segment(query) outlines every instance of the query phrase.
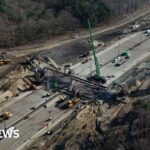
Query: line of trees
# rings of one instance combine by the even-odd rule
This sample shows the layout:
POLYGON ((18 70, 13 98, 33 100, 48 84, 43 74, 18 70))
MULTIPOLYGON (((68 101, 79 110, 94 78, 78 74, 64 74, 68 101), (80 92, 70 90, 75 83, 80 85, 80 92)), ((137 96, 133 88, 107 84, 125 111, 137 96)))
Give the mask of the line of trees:
POLYGON ((87 25, 87 18, 91 18, 93 26, 100 24, 102 22, 108 22, 109 18, 115 15, 116 16, 122 15, 128 12, 135 11, 139 7, 140 7, 144 4, 149 4, 150 0, 109 0, 0 0, 0 47, 11 47, 27 43, 28 42, 33 42, 44 41, 58 35, 63 34, 69 31, 74 31, 79 28, 86 27, 87 25))

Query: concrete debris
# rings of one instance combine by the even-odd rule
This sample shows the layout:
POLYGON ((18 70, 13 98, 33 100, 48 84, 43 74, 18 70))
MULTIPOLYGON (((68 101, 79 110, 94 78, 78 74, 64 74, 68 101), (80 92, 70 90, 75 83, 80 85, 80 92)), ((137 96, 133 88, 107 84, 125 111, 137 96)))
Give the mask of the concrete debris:
POLYGON ((35 56, 31 57, 27 57, 25 62, 24 62, 21 64, 20 64, 4 78, 1 80, 0 85, 0 89, 1 97, 0 101, 3 102, 1 101, 8 100, 4 97, 10 98, 13 96, 19 95, 18 94, 18 93, 27 91, 28 90, 33 90, 37 89, 36 87, 40 82, 40 84, 47 80, 47 77, 51 75, 52 73, 46 68, 49 66, 51 66, 52 69, 59 70, 59 66, 52 60, 53 59, 47 58, 50 65, 47 65, 43 60, 35 56))
POLYGON ((144 68, 149 69, 150 69, 150 63, 143 63, 139 65, 138 68, 139 70, 144 68))
POLYGON ((88 107, 87 105, 86 108, 79 112, 77 116, 76 117, 77 120, 81 120, 85 118, 85 116, 87 113, 88 109, 90 109, 89 105, 88 107))
POLYGON ((54 60, 53 60, 49 57, 45 56, 47 57, 44 57, 44 59, 47 63, 53 67, 55 67, 53 68, 59 71, 61 68, 61 66, 57 65, 54 60))
POLYGON ((128 81, 127 80, 128 87, 133 90, 140 86, 142 84, 139 80, 133 79, 128 81))

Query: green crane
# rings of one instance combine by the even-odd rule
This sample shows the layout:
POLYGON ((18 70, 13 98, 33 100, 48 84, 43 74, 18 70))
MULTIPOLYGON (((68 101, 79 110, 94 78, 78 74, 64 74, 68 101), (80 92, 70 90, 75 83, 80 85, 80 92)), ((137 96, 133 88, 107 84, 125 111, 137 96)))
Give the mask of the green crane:
POLYGON ((96 78, 99 79, 100 77, 100 71, 99 64, 98 60, 96 56, 96 49, 93 42, 93 38, 92 33, 90 20, 88 18, 88 26, 90 34, 90 42, 93 53, 95 65, 96 71, 96 78))

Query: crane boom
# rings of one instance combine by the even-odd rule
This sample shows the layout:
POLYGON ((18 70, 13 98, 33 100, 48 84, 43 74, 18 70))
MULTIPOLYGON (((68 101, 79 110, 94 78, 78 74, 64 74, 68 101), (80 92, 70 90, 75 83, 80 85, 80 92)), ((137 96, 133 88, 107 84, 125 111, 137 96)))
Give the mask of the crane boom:
POLYGON ((90 43, 93 53, 95 65, 96 71, 96 77, 99 78, 100 78, 100 72, 98 60, 96 56, 96 49, 93 42, 93 39, 91 27, 90 21, 88 18, 88 25, 90 36, 90 43))

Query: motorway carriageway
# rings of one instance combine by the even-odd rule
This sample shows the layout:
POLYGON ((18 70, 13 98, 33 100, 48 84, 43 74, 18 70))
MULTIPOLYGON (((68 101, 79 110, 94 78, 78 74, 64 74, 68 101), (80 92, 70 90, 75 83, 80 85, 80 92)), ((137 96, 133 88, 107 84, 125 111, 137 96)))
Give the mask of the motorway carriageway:
MULTIPOLYGON (((29 119, 23 120, 19 122, 16 124, 16 128, 20 130, 20 137, 19 139, 15 139, 11 138, 12 139, 5 139, 0 142, 0 144, 1 150, 15 150, 20 147, 23 143, 30 139, 34 135, 41 129, 46 126, 48 122, 46 121, 49 117, 51 115, 54 119, 58 118, 64 114, 66 110, 59 110, 59 109, 55 107, 55 103, 53 103, 47 108, 41 107, 30 115, 29 119), (51 111, 51 113, 48 112, 51 111)), ((140 57, 138 56, 143 56, 140 58, 144 58, 150 54, 149 52, 150 46, 149 44, 150 40, 148 40, 136 47, 131 51, 131 58, 125 63, 121 66, 119 67, 115 67, 113 63, 109 62, 109 63, 102 67, 101 72, 102 75, 114 75, 117 77, 116 78, 123 74, 126 71, 136 63, 139 61, 140 57)), ((121 40, 117 43, 101 52, 97 54, 99 61, 103 64, 111 60, 118 55, 118 48, 120 53, 126 49, 132 47, 141 41, 146 39, 146 36, 142 33, 140 32, 121 40)), ((84 78, 92 71, 90 70, 94 71, 94 64, 91 65, 91 61, 90 61, 85 64, 83 64, 79 63, 72 67, 75 71, 76 74, 80 75, 84 78)), ((35 96, 39 95, 37 104, 38 103, 39 103, 43 100, 39 98, 43 96, 43 94, 44 90, 38 90, 31 94, 31 97, 37 95, 35 96)), ((17 108, 13 111, 20 112, 20 108, 16 107, 17 108)), ((55 97, 52 101, 57 101, 59 97, 55 97)), ((21 99, 18 103, 20 103, 20 107, 21 107, 22 103, 23 103, 21 99)), ((26 104, 26 107, 30 106, 33 104, 30 105, 30 101, 28 101, 29 104, 26 104)), ((109 83, 113 81, 115 79, 110 79, 109 83)), ((51 129, 50 125, 48 128, 51 129)), ((20 114, 20 116, 23 115, 24 114, 20 114)), ((26 109, 29 111, 29 108, 26 109)), ((9 107, 12 108, 13 106, 9 107)), ((23 107, 22 110, 24 109, 23 107)))

